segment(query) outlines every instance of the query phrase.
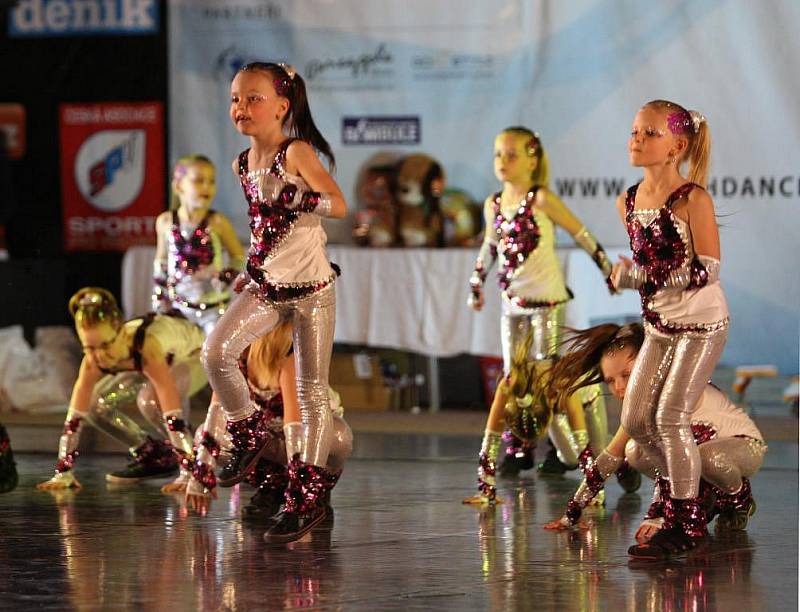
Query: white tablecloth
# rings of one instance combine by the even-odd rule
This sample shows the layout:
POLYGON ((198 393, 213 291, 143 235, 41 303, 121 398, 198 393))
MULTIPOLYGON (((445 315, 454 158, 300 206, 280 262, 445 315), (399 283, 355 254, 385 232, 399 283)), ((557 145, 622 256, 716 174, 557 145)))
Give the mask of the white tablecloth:
MULTIPOLYGON (((342 275, 336 283, 336 342, 403 349, 426 355, 445 356, 466 353, 477 355, 500 355, 500 296, 495 284, 494 267, 487 278, 486 306, 478 314, 467 307, 468 281, 478 251, 471 249, 370 249, 339 245, 328 245, 328 256, 342 267, 342 275)), ((567 282, 576 297, 566 308, 566 325, 582 328, 606 320, 617 320, 640 317, 639 297, 631 290, 620 296, 610 296, 593 261, 581 249, 559 248, 558 252, 567 282)), ((128 251, 122 261, 122 306, 128 318, 141 315, 150 308, 154 247, 137 247, 128 251)), ((615 258, 623 249, 609 249, 609 257, 615 258)))
MULTIPOLYGON (((342 275, 337 282, 336 342, 402 349, 433 356, 446 356, 464 353, 479 355, 500 355, 499 331, 500 309, 499 290, 495 290, 494 267, 487 278, 486 304, 479 314, 467 308, 468 281, 478 251, 471 249, 372 249, 341 245, 328 245, 329 258, 342 267, 342 275)), ((576 296, 567 306, 565 317, 567 326, 582 328, 606 320, 639 318, 640 308, 638 293, 626 292, 621 296, 610 296, 594 263, 581 249, 560 247, 558 251, 568 285, 576 296)), ((127 251, 122 264, 122 305, 127 317, 139 316, 150 308, 153 247, 137 247, 127 251)), ((609 249, 609 256, 614 259, 624 249, 609 249)))

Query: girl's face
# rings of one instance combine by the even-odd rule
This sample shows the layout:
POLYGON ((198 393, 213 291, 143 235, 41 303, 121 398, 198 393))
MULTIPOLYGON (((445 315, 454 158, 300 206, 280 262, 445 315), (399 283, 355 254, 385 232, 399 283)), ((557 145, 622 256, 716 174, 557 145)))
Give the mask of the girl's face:
POLYGON ((183 175, 174 185, 175 191, 179 198, 181 205, 190 213, 203 212, 208 210, 216 194, 215 170, 210 164, 200 162, 189 165, 183 175))
POLYGON ((642 167, 666 164, 671 156, 679 156, 687 144, 685 137, 678 137, 669 131, 667 120, 667 114, 665 110, 652 107, 643 107, 637 114, 634 120, 628 144, 629 158, 630 164, 635 167, 642 167))
POLYGON ((635 362, 636 355, 631 348, 625 348, 609 354, 604 354, 601 359, 600 364, 600 370, 609 389, 614 396, 620 400, 624 399, 625 393, 629 378, 635 362))
POLYGON ((78 326, 76 330, 80 340, 84 354, 91 359, 100 367, 110 368, 124 359, 127 355, 121 326, 118 330, 108 323, 101 323, 95 326, 86 328, 78 326))
POLYGON ((503 132, 496 137, 494 148, 494 169, 496 178, 500 181, 506 183, 526 185, 530 184, 532 175, 538 161, 535 155, 527 155, 526 146, 529 138, 523 135, 503 132))
POLYGON ((244 135, 256 135, 276 127, 280 129, 282 121, 289 108, 289 103, 286 98, 278 96, 274 87, 271 74, 267 71, 257 70, 238 72, 231 85, 230 110, 230 117, 237 130, 244 135))

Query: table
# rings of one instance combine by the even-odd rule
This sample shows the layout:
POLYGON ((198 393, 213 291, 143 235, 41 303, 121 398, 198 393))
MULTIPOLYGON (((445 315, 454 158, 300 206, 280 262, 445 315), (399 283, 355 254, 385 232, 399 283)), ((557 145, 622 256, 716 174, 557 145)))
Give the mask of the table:
MULTIPOLYGON (((337 284, 337 296, 335 342, 406 350, 429 356, 429 380, 432 409, 437 408, 438 358, 463 353, 475 355, 501 355, 499 325, 501 309, 499 291, 487 290, 484 309, 477 314, 467 307, 468 283, 477 253, 477 249, 374 249, 343 245, 328 245, 329 258, 343 269, 337 284)), ((579 248, 558 248, 558 253, 566 279, 576 298, 568 303, 565 312, 565 325, 584 329, 601 321, 638 319, 641 315, 638 294, 630 291, 618 296, 610 296, 594 262, 579 248)), ((122 265, 122 305, 127 318, 138 316, 149 310, 154 247, 135 247, 125 254, 122 265)), ((628 254, 627 249, 609 249, 608 254, 614 260, 619 253, 628 254)), ((487 286, 493 288, 495 267, 487 278, 487 286)))

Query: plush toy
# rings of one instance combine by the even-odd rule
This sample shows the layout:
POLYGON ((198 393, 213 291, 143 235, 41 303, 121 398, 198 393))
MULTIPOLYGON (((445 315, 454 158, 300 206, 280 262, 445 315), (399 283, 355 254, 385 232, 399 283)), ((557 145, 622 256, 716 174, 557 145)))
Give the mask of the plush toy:
POLYGON ((363 173, 357 187, 357 195, 361 210, 356 212, 353 233, 354 242, 361 246, 386 247, 394 245, 397 239, 396 229, 397 223, 397 211, 394 200, 393 185, 395 166, 374 166, 366 169, 363 173))
POLYGON ((439 206, 439 199, 445 186, 445 175, 440 165, 430 157, 419 153, 405 157, 400 162, 397 169, 395 198, 399 209, 398 216, 398 232, 400 241, 404 246, 415 247, 427 247, 443 246, 443 221, 439 206))
POLYGON ((463 247, 471 247, 477 245, 477 236, 480 232, 481 222, 481 207, 466 192, 455 189, 447 189, 441 194, 440 207, 444 220, 444 238, 446 246, 463 247))

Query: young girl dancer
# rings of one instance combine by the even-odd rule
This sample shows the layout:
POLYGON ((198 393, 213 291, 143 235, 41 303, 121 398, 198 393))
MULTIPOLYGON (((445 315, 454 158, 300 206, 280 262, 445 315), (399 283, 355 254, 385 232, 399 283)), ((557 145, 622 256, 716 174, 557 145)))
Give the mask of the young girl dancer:
MULTIPOLYGON (((611 265, 604 251, 591 234, 556 195, 547 189, 549 178, 549 161, 538 135, 523 126, 504 129, 496 138, 494 148, 494 167, 496 178, 503 183, 503 190, 486 199, 484 207, 485 235, 470 282, 471 290, 469 305, 477 311, 482 308, 484 301, 483 287, 489 268, 498 259, 498 277, 502 298, 501 338, 505 373, 509 373, 512 358, 529 332, 533 334, 530 359, 549 360, 555 355, 564 305, 572 296, 565 284, 555 249, 555 225, 562 226, 594 260, 606 279, 611 272, 611 265)), ((500 446, 501 426, 506 398, 496 395, 491 407, 480 455, 479 488, 483 490, 494 481, 497 454, 500 446)), ((589 442, 579 402, 568 408, 572 429, 564 417, 553 420, 554 435, 575 440, 580 452, 589 442)), ((507 451, 507 460, 523 467, 532 467, 532 449, 513 437, 507 451)), ((597 421, 592 430, 604 429, 605 415, 603 410, 589 409, 588 414, 597 421)), ((505 387, 498 386, 500 394, 505 387)))
POLYGON ((201 326, 208 335, 230 300, 229 286, 243 266, 244 253, 233 228, 227 217, 209 208, 216 192, 215 169, 213 163, 203 155, 189 155, 178 160, 173 171, 171 210, 160 214, 156 222, 157 246, 154 267, 153 310, 166 311, 172 308, 177 309, 191 321, 201 326), (227 253, 227 268, 223 260, 223 253, 227 253))
POLYGON ((37 486, 41 489, 81 488, 73 472, 81 432, 86 421, 129 447, 134 460, 126 469, 107 475, 110 482, 134 482, 144 478, 161 477, 175 472, 179 459, 192 450, 191 437, 186 426, 187 398, 207 384, 198 359, 203 340, 202 329, 182 318, 154 314, 124 322, 114 296, 104 288, 86 287, 72 295, 69 306, 84 353, 61 438, 54 477, 37 486), (165 428, 172 446, 151 438, 134 422, 119 410, 121 405, 137 403, 144 416, 161 432, 165 428))
MULTIPOLYGON (((290 321, 284 321, 270 332, 255 341, 243 354, 240 365, 249 386, 251 396, 263 413, 267 431, 266 450, 256 466, 246 476, 247 480, 259 488, 243 511, 243 518, 252 521, 264 522, 276 515, 283 500, 288 479, 287 459, 283 431, 283 422, 299 422, 300 416, 296 393, 294 357, 292 353, 292 326, 290 321)), ((224 461, 230 450, 230 438, 225 430, 226 420, 221 406, 216 396, 212 401, 195 453, 192 477, 187 489, 187 505, 203 514, 212 498, 216 497, 216 477, 214 472, 219 458, 224 461)), ((340 476, 345 461, 352 451, 352 432, 343 418, 343 411, 337 394, 330 390, 330 401, 333 423, 333 437, 326 467, 331 477, 325 484, 325 497, 329 498, 331 490, 340 476)))
MULTIPOLYGON (((748 479, 760 469, 767 448, 758 429, 749 417, 712 384, 706 384, 691 416, 691 429, 699 449, 702 476, 701 487, 715 501, 714 512, 719 514, 717 529, 744 529, 756 506, 748 479)), ((623 401, 634 364, 644 340, 644 330, 638 323, 621 326, 607 324, 575 332, 567 342, 570 350, 552 370, 549 384, 565 393, 583 385, 604 380, 615 397, 623 401)), ((664 500, 660 497, 667 483, 638 444, 620 427, 610 444, 590 465, 585 478, 569 503, 565 515, 560 519, 546 525, 545 529, 567 529, 578 524, 582 509, 603 486, 604 481, 627 459, 636 469, 656 480, 654 500, 636 536, 640 543, 649 540, 664 524, 664 500)), ((711 507, 711 500, 706 500, 706 507, 711 507)))
POLYGON ((333 423, 328 405, 328 374, 333 338, 335 310, 334 271, 325 252, 326 235, 321 225, 321 217, 343 218, 347 206, 339 188, 318 159, 315 148, 333 164, 332 149, 313 123, 303 79, 288 65, 256 62, 245 66, 235 75, 231 87, 230 117, 239 132, 249 137, 251 146, 239 155, 233 170, 239 176, 249 208, 251 241, 245 272, 235 285, 242 292, 225 313, 205 344, 203 359, 209 378, 225 410, 233 448, 229 483, 239 480, 257 461, 265 447, 267 428, 263 415, 250 395, 247 383, 236 362, 245 348, 284 320, 292 321, 297 395, 301 420, 283 423, 290 471, 283 509, 265 535, 267 541, 289 541, 297 539, 325 518, 326 512, 322 497, 328 477, 326 467, 332 438, 333 423))
POLYGON ((691 432, 690 415, 711 376, 728 334, 728 307, 719 281, 720 245, 712 199, 704 189, 710 151, 709 131, 704 117, 669 101, 658 100, 647 103, 635 116, 629 144, 630 164, 644 169, 644 179, 617 199, 617 208, 629 234, 633 260, 624 259, 615 267, 611 282, 618 289, 636 289, 641 294, 646 337, 633 370, 623 406, 622 425, 667 480, 664 527, 648 542, 631 547, 628 552, 635 557, 658 558, 677 555, 696 547, 707 535, 705 511, 699 498, 700 457, 691 432), (689 161, 688 180, 679 173, 682 162, 689 161))

